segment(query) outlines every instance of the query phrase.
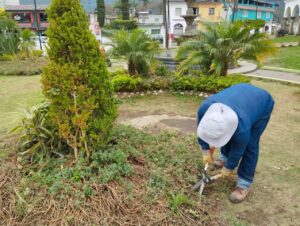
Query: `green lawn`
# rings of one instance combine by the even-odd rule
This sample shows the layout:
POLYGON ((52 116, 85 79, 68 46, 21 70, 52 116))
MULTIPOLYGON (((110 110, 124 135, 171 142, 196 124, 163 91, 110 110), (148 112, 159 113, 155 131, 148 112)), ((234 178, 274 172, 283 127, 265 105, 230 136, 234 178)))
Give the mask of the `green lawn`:
POLYGON ((273 41, 277 43, 290 42, 300 42, 300 36, 290 35, 285 36, 276 38, 273 39, 273 41))
POLYGON ((0 137, 6 134, 7 131, 11 129, 17 124, 18 120, 22 114, 22 108, 26 108, 39 103, 42 99, 39 80, 41 76, 31 76, 27 77, 23 76, 0 76, 0 133, 0 137))
POLYGON ((265 63, 265 65, 270 66, 286 68, 300 70, 300 46, 295 46, 297 47, 292 47, 278 48, 278 52, 277 52, 276 56, 273 57, 268 59, 265 63))
POLYGON ((0 61, 0 75, 36 75, 41 73, 43 67, 47 64, 47 60, 43 57, 38 58, 19 61, 18 60, 8 61, 0 61))
MULTIPOLYGON (((169 209, 166 193, 175 191, 170 202, 171 207, 176 208, 180 203, 174 201, 187 194, 195 204, 182 210, 179 214, 195 213, 195 208, 207 210, 208 215, 199 217, 207 224, 211 221, 211 225, 220 225, 216 222, 224 222, 224 225, 248 225, 243 222, 253 225, 292 225, 299 220, 299 198, 300 186, 298 178, 300 170, 298 162, 299 156, 300 135, 299 106, 300 94, 299 87, 283 85, 279 83, 258 81, 253 80, 252 84, 268 90, 274 97, 276 104, 268 127, 261 140, 261 151, 254 185, 246 201, 238 205, 233 205, 227 200, 231 187, 226 180, 221 180, 210 186, 206 187, 207 194, 200 203, 198 195, 189 193, 190 185, 197 180, 196 162, 201 160, 199 149, 195 142, 195 135, 188 135, 184 138, 173 135, 153 137, 137 134, 131 137, 135 141, 129 141, 136 145, 138 151, 131 153, 138 153, 146 150, 148 154, 159 153, 154 157, 156 170, 144 167, 149 165, 144 163, 144 158, 135 159, 130 161, 137 161, 136 175, 146 171, 146 175, 142 182, 133 180, 133 189, 128 184, 128 192, 132 191, 132 197, 127 198, 134 201, 130 207, 135 210, 140 207, 142 214, 150 212, 152 217, 158 217, 156 219, 181 220, 182 216, 176 218, 169 209), (165 187, 163 198, 157 203, 151 203, 154 197, 141 195, 157 195, 163 189, 159 186, 165 187), (158 170, 156 164, 165 162, 165 166, 158 170), (144 193, 133 190, 141 185, 144 193), (183 167, 179 164, 188 162, 188 158, 193 167, 189 163, 183 167), (144 198, 150 202, 140 202, 144 198), (163 185, 166 180, 170 186, 163 185), (157 211, 158 207, 164 211, 157 211)), ((43 99, 40 89, 39 76, 0 76, 0 136, 5 135, 7 131, 15 126, 19 118, 18 107, 31 106, 38 103, 43 99)), ((172 116, 178 115, 188 117, 196 118, 197 109, 201 103, 200 99, 193 97, 179 97, 168 94, 164 94, 157 96, 147 96, 130 99, 120 100, 119 119, 121 121, 143 116, 166 114, 172 116)), ((78 212, 73 213, 76 204, 51 200, 49 205, 47 196, 41 196, 42 203, 47 202, 42 208, 35 208, 34 211, 38 211, 37 215, 29 210, 27 219, 42 219, 47 216, 51 216, 54 212, 46 213, 48 207, 60 212, 66 207, 71 217, 74 213, 78 218, 78 212)), ((36 202, 30 202, 36 195, 28 188, 29 194, 21 193, 21 198, 26 200, 31 205, 35 206, 36 202)), ((96 211, 101 204, 98 200, 104 200, 113 196, 106 193, 105 199, 94 199, 93 206, 89 210, 96 211)), ((120 145, 129 145, 125 139, 124 131, 117 136, 116 140, 120 139, 120 145)), ((11 203, 17 202, 19 208, 26 210, 29 205, 25 202, 18 202, 14 199, 11 203)), ((99 188, 99 195, 115 185, 99 188)), ((133 211, 131 217, 136 218, 142 216, 140 212, 133 211)), ((112 214, 106 219, 120 219, 119 215, 112 214)), ((122 192, 112 190, 114 196, 116 194, 126 198, 122 192)), ((12 197, 3 195, 0 201, 5 202, 12 197)), ((114 202, 123 203, 121 198, 109 203, 115 208, 114 202)), ((12 187, 13 194, 18 191, 18 187, 12 187)), ((110 208, 107 212, 101 211, 98 215, 109 213, 110 208)), ((88 200, 83 206, 91 206, 88 200)), ((22 180, 18 177, 15 186, 22 180)), ((155 133, 155 124, 151 134, 155 133)), ((194 220, 192 225, 199 225, 194 220)), ((13 168, 8 163, 7 167, 13 168)), ((133 146, 129 146, 131 152, 133 146)))

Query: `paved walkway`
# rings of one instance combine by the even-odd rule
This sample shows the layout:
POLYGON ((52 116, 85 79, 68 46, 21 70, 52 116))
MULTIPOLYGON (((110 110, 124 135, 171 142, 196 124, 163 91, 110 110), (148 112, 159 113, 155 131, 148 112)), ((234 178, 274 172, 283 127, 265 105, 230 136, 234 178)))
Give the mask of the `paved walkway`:
POLYGON ((267 70, 258 69, 258 70, 246 74, 246 75, 254 77, 265 78, 270 79, 287 82, 298 84, 300 84, 300 74, 293 73, 287 72, 283 72, 267 70))

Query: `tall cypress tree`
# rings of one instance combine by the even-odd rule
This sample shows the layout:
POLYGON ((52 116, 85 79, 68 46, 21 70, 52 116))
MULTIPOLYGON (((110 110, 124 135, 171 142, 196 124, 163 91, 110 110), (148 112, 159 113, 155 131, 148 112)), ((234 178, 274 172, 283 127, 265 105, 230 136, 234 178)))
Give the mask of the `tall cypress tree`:
POLYGON ((100 27, 103 27, 105 23, 105 5, 104 0, 97 0, 97 17, 100 27))
POLYGON ((84 153, 86 157, 90 157, 93 150, 100 148, 108 141, 110 131, 114 120, 116 116, 116 107, 105 61, 99 50, 99 44, 89 29, 88 19, 81 5, 79 0, 52 0, 51 6, 47 11, 50 24, 47 33, 49 40, 48 44, 49 46, 48 54, 50 61, 44 70, 42 77, 43 93, 51 103, 49 113, 54 123, 59 127, 59 135, 66 140, 69 146, 73 148, 76 160, 80 153, 84 153))
POLYGON ((121 0, 121 5, 122 19, 124 20, 128 20, 130 19, 129 10, 129 0, 121 0))

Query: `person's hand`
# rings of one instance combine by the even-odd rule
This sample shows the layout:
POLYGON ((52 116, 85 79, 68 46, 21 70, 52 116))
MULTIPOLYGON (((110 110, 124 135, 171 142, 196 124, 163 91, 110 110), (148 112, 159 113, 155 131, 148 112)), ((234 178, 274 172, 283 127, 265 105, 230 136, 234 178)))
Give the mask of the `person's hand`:
POLYGON ((209 163, 207 164, 211 164, 213 161, 213 156, 209 150, 205 150, 204 152, 203 150, 203 163, 205 164, 209 163))
POLYGON ((221 173, 223 177, 227 177, 233 174, 233 170, 228 169, 225 167, 223 167, 221 171, 221 173))

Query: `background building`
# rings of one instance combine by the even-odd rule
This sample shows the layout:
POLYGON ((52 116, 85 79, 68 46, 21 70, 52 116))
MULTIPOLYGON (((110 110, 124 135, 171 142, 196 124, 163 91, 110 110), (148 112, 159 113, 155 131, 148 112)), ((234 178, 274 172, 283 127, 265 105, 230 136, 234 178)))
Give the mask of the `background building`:
POLYGON ((138 27, 146 31, 147 34, 155 40, 157 40, 165 46, 165 35, 166 33, 165 28, 163 22, 163 15, 160 15, 152 14, 148 11, 144 11, 146 12, 138 12, 138 19, 137 23, 138 27))
POLYGON ((185 1, 183 0, 171 0, 167 1, 167 7, 166 5, 167 11, 168 28, 168 32, 169 34, 171 39, 178 37, 184 33, 187 25, 186 24, 186 23, 182 16, 181 18, 182 15, 186 15, 187 9, 187 5, 185 1))
POLYGON ((300 15, 299 10, 300 4, 300 0, 287 0, 285 1, 284 20, 284 27, 289 33, 290 34, 295 34, 300 35, 300 21, 299 19, 300 15))
POLYGON ((219 22, 223 20, 222 14, 224 9, 223 8, 223 2, 213 1, 205 0, 207 1, 195 1, 193 4, 193 11, 195 15, 198 15, 198 18, 194 21, 198 22, 198 29, 201 29, 202 25, 202 22, 219 22))

